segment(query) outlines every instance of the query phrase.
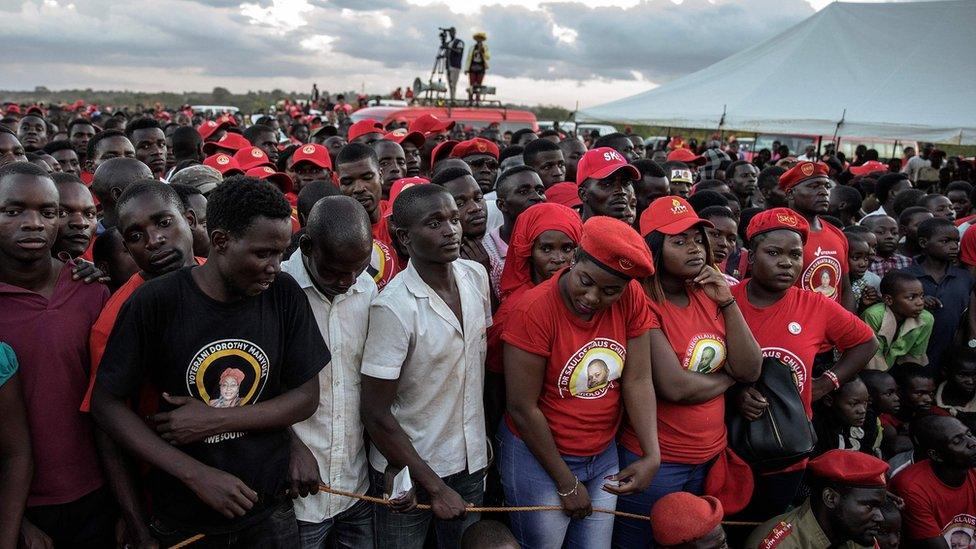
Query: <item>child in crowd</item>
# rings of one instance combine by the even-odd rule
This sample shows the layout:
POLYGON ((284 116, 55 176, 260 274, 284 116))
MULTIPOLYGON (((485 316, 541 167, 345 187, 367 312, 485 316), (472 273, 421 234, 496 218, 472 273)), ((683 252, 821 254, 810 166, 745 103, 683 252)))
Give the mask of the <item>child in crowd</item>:
POLYGON ((875 370, 864 370, 859 375, 867 388, 870 398, 869 411, 878 417, 882 430, 882 442, 881 447, 882 455, 887 458, 897 453, 898 432, 896 426, 896 417, 901 407, 898 387, 894 379, 889 373, 875 370))
POLYGON ((934 217, 932 213, 926 208, 919 206, 911 206, 902 211, 898 218, 898 229, 900 238, 898 252, 905 256, 913 259, 918 255, 923 253, 918 243, 918 228, 921 223, 934 217))
POLYGON ((893 270, 906 268, 913 264, 912 258, 897 253, 899 234, 898 222, 888 215, 873 215, 865 218, 861 221, 861 225, 873 232, 876 236, 877 240, 875 256, 872 260, 869 270, 881 277, 893 270))
POLYGON ((878 349, 874 357, 868 365, 868 369, 887 371, 894 363, 910 362, 922 365, 928 365, 926 352, 933 325, 933 315, 925 310, 922 283, 913 276, 901 271, 891 271, 884 276, 880 285, 880 292, 883 301, 867 308, 861 316, 875 333, 879 343, 878 349))
POLYGON ((930 370, 918 364, 902 363, 895 367, 891 372, 896 381, 899 388, 901 405, 895 419, 894 425, 900 434, 907 434, 908 423, 916 418, 933 414, 947 415, 946 412, 937 411, 933 406, 935 391, 935 382, 930 370))
POLYGON ((833 449, 845 449, 857 451, 878 457, 882 438, 882 429, 877 416, 869 407, 870 397, 868 389, 862 380, 856 377, 836 390, 826 395, 816 403, 813 422, 817 437, 814 455, 819 455, 833 449))
POLYGON ((976 432, 976 352, 969 350, 948 361, 944 369, 945 380, 938 387, 935 394, 935 406, 958 419, 970 429, 976 432))
POLYGON ((881 525, 880 532, 876 537, 876 539, 879 549, 899 549, 900 545, 902 520, 901 513, 898 507, 890 496, 881 509, 884 519, 881 525))
POLYGON ((876 240, 875 235, 859 226, 855 226, 844 230, 849 246, 848 255, 848 263, 852 290, 859 312, 879 301, 880 277, 876 274, 868 270, 874 251, 864 232, 871 235, 872 239, 876 240), (861 231, 850 230, 855 228, 861 231))
POLYGON ((460 549, 519 549, 519 545, 510 530, 501 522, 494 520, 480 520, 467 528, 461 538, 460 543, 460 549))

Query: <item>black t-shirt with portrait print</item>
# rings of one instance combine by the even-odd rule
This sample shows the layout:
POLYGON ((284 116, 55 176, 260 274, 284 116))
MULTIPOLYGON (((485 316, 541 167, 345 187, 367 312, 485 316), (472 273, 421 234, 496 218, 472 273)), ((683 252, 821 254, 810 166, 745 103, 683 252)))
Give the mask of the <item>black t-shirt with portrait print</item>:
MULTIPOLYGON (((291 276, 281 272, 266 292, 231 303, 219 302, 204 294, 192 278, 190 266, 144 283, 122 306, 99 367, 96 381, 102 388, 119 397, 135 396, 144 378, 156 388, 160 412, 175 408, 163 400, 160 393, 197 398, 212 407, 245 406, 267 401, 308 381, 330 362, 330 353, 320 334, 304 292, 291 276)), ((234 532, 264 518, 284 496, 289 453, 287 430, 223 433, 179 448, 200 462, 235 475, 259 494, 259 501, 244 517, 228 520, 205 504, 181 481, 156 469, 151 473, 150 486, 153 514, 176 527, 206 533, 234 532)))

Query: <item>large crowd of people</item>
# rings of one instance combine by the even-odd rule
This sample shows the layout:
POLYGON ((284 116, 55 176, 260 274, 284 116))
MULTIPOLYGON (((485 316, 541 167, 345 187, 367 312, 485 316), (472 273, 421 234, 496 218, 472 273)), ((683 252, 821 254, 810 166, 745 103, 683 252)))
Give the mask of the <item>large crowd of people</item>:
POLYGON ((782 144, 747 155, 733 137, 651 143, 634 134, 580 135, 551 130, 473 128, 428 114, 409 120, 351 120, 353 108, 337 97, 321 117, 294 103, 265 116, 194 112, 188 108, 4 104, 0 140, 0 548, 213 547, 482 548, 976 548, 976 175, 972 159, 949 157, 928 143, 891 160, 861 146, 851 159, 831 147, 792 151, 782 144))

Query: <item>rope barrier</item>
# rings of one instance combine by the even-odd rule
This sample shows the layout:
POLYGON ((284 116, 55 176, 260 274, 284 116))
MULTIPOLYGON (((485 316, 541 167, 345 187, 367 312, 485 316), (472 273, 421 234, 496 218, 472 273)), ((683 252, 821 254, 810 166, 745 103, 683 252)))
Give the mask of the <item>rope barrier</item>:
MULTIPOLYGON (((558 511, 564 510, 561 506, 530 506, 508 507, 478 507, 472 506, 466 508, 467 512, 478 513, 558 511)), ((389 506, 391 500, 338 490, 325 485, 319 485, 320 492, 362 500, 380 505, 389 506)), ((593 513, 602 513, 642 521, 650 521, 650 516, 599 508, 593 508, 593 513)), ((190 545, 203 538, 205 534, 198 534, 169 547, 169 549, 180 549, 190 545)), ((722 521, 724 526, 757 526, 762 523, 756 522, 722 521)), ((415 508, 422 510, 429 510, 433 507, 428 504, 417 504, 415 508)))

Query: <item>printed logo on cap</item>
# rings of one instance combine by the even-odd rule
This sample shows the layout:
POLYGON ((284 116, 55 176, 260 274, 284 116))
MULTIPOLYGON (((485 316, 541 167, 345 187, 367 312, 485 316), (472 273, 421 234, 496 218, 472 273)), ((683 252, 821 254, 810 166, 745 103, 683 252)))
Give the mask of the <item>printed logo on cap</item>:
POLYGON ((625 160, 620 153, 615 150, 611 150, 603 153, 604 160, 607 162, 616 161, 621 162, 625 162, 625 160))
POLYGON ((487 151, 488 149, 487 145, 483 142, 478 140, 475 144, 478 151, 483 153, 487 151))
POLYGON ((220 142, 222 142, 228 139, 228 136, 231 134, 224 134, 224 135, 220 137, 217 141, 220 142))
POLYGON ((203 124, 207 126, 208 127, 213 127, 217 125, 214 121, 209 121, 209 120, 203 124))
POLYGON ((251 155, 256 158, 261 158, 265 156, 264 152, 260 149, 258 148, 253 148, 251 152, 251 155))
POLYGON ((801 172, 806 176, 811 176, 815 170, 815 166, 811 163, 807 163, 800 166, 801 172))
POLYGON ((273 169, 267 166, 263 166, 262 168, 264 172, 268 174, 272 174, 277 173, 273 169))
POLYGON ((224 155, 220 155, 215 159, 216 163, 220 165, 224 165, 229 164, 231 159, 228 156, 224 155))
POLYGON ((671 213, 675 215, 679 215, 687 212, 688 208, 678 199, 672 199, 672 204, 671 213))
POLYGON ((796 215, 780 213, 776 214, 778 222, 795 227, 797 226, 798 222, 796 215))
POLYGON ((312 154, 316 151, 314 145, 307 145, 302 148, 302 152, 306 154, 312 154))
POLYGON ((630 260, 626 258, 621 258, 618 260, 618 264, 622 270, 627 271, 634 267, 634 263, 630 260))
POLYGON ((692 182, 692 174, 690 170, 686 169, 672 169, 671 172, 671 180, 692 182))
POLYGON ((403 128, 398 128, 389 133, 393 135, 398 137, 402 137, 407 135, 407 130, 403 128))

